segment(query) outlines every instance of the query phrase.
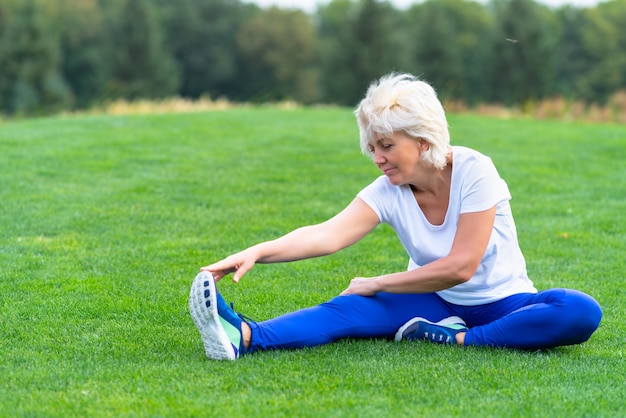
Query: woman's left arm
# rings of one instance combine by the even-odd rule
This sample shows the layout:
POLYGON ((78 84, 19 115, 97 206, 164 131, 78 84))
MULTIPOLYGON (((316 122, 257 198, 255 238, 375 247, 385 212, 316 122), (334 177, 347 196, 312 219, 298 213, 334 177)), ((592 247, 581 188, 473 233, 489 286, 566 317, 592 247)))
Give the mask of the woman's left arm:
POLYGON ((477 270, 485 252, 492 232, 495 219, 496 206, 484 211, 460 214, 456 234, 450 251, 448 255, 416 269, 409 271, 389 274, 371 278, 356 278, 352 280, 348 288, 342 292, 342 295, 355 294, 370 296, 378 292, 401 293, 425 293, 443 290, 470 280, 477 270))

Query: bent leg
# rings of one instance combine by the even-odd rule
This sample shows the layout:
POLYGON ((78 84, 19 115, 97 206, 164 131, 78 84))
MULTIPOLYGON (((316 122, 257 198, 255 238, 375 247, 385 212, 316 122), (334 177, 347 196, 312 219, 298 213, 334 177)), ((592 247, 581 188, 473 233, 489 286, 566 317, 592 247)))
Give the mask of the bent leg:
POLYGON ((343 338, 392 338, 402 324, 416 316, 426 316, 437 320, 451 315, 446 303, 434 294, 399 294, 380 293, 371 297, 353 295, 339 296, 317 306, 292 312, 267 321, 257 323, 249 322, 252 332, 251 343, 248 351, 275 349, 288 349, 314 346, 328 343, 343 338))
POLYGON ((552 289, 535 294, 525 294, 515 295, 477 309, 475 314, 465 316, 470 326, 474 325, 465 336, 465 345, 503 347, 529 349, 538 349, 577 344, 587 341, 599 325, 602 315, 601 307, 592 297, 579 291, 568 289, 552 289), (499 319, 491 320, 492 315, 502 315, 499 319))

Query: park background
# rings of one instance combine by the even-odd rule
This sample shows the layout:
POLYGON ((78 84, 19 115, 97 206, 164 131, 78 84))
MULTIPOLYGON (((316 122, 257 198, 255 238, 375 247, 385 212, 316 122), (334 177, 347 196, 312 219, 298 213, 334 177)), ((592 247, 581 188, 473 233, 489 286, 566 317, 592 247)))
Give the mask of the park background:
MULTIPOLYGON (((302 417, 461 416, 476 417, 625 417, 626 389, 625 337, 626 205, 626 125, 624 121, 625 0, 584 7, 550 7, 527 0, 476 3, 458 0, 429 1, 398 10, 385 1, 331 1, 311 13, 285 8, 262 8, 234 0, 0 0, 0 417, 182 417, 190 416, 302 417), (447 106, 453 144, 469 146, 490 156, 509 185, 520 243, 536 288, 571 287, 591 294, 605 312, 599 329, 585 344, 537 351, 447 347, 432 344, 348 339, 310 349, 255 353, 233 362, 208 361, 187 307, 188 290, 199 267, 260 241, 273 238, 306 223, 321 222, 339 211, 380 172, 360 151, 353 107, 370 80, 392 69, 415 72, 434 84, 447 106)), ((326 301, 343 290, 351 278, 406 269, 407 258, 392 229, 383 225, 358 244, 332 256, 298 262, 257 266, 238 284, 222 279, 219 292, 240 311, 259 321, 326 301)))
POLYGON ((553 7, 531 0, 494 0, 480 3, 466 0, 432 0, 398 8, 388 1, 364 0, 334 0, 319 5, 312 13, 293 8, 263 7, 236 0, 0 0, 0 113, 6 116, 28 116, 104 107, 117 101, 162 100, 174 97, 192 101, 209 100, 252 103, 287 101, 308 105, 331 104, 354 106, 370 81, 391 70, 413 72, 434 85, 449 111, 476 110, 484 112, 503 107, 540 117, 561 117, 624 121, 626 105, 626 0, 612 0, 589 6, 566 5, 553 7))

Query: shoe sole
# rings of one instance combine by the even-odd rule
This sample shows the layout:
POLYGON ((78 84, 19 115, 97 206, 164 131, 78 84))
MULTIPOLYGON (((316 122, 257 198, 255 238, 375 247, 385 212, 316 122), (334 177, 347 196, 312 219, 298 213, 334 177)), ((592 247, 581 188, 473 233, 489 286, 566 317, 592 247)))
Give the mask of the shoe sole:
POLYGON ((442 326, 454 324, 461 324, 464 326, 466 325, 464 321, 459 317, 453 316, 444 319, 438 322, 433 322, 421 317, 417 317, 412 319, 407 322, 399 329, 395 335, 395 341, 401 341, 403 338, 403 334, 405 330, 415 323, 419 321, 427 322, 427 323, 435 325, 442 325, 442 326))
POLYGON ((235 360, 236 356, 229 339, 220 321, 217 309, 217 291, 214 278, 211 273, 205 272, 200 272, 195 278, 190 291, 189 300, 189 309, 192 318, 201 335, 206 355, 208 358, 218 360, 235 360))

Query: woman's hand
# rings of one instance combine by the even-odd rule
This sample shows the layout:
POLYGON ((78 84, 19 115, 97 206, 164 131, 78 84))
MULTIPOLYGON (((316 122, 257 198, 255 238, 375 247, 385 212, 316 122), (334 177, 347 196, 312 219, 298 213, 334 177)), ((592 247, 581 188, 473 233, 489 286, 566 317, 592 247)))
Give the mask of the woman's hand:
POLYGON ((207 271, 211 273, 216 281, 231 273, 235 273, 233 276, 233 280, 236 284, 241 278, 245 274, 255 265, 257 258, 255 252, 250 249, 248 249, 229 256, 222 260, 208 266, 202 267, 200 271, 207 271))
POLYGON ((343 291, 340 295, 347 295, 354 294, 364 296, 372 296, 380 291, 380 287, 379 283, 376 279, 370 278, 357 277, 357 278, 352 279, 348 288, 343 291))

